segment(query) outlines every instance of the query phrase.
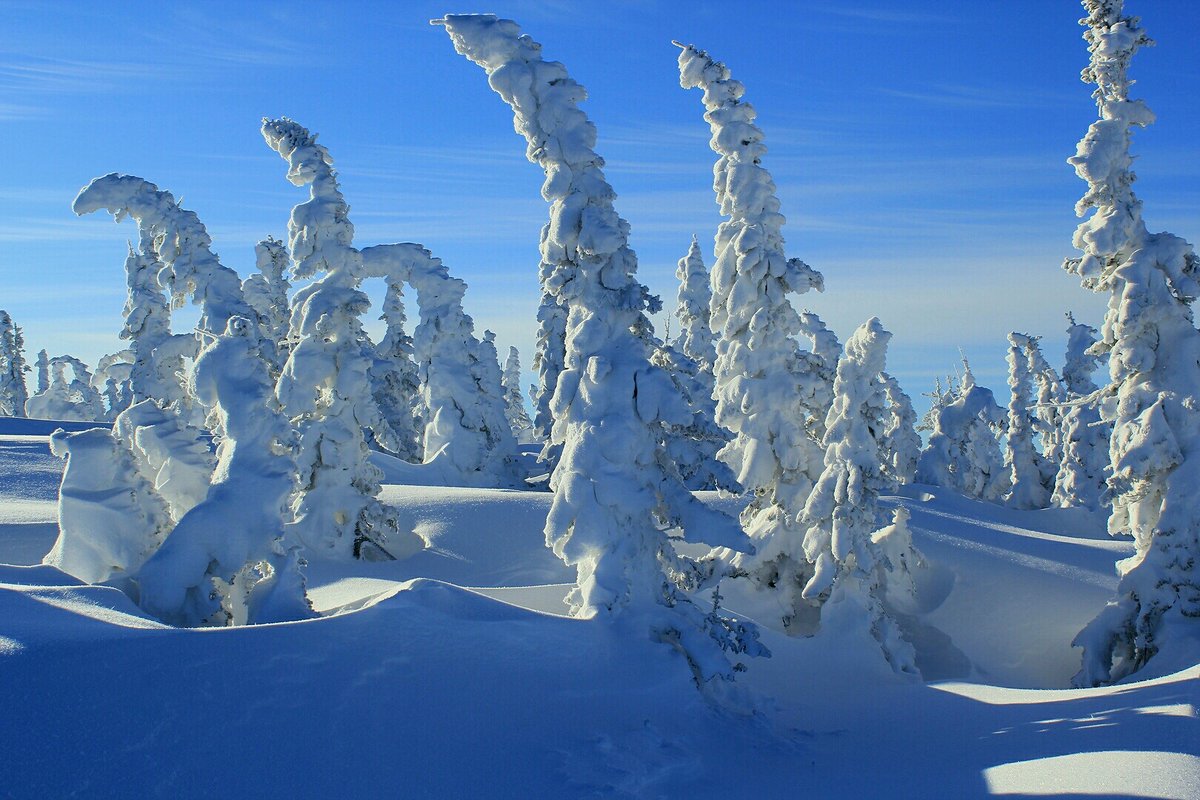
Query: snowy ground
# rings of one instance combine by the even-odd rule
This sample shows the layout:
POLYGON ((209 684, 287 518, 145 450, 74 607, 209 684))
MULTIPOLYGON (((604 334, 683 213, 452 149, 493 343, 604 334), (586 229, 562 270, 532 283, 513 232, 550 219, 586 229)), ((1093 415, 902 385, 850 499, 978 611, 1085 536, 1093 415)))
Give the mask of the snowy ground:
MULTIPOLYGON (((678 654, 631 631, 563 617, 561 600, 573 576, 542 546, 542 524, 550 498, 544 493, 387 485, 385 499, 403 509, 432 547, 409 560, 384 564, 316 561, 309 568, 312 600, 325 616, 312 621, 234 629, 178 631, 149 619, 115 589, 86 586, 39 562, 56 537, 54 500, 62 463, 48 454, 44 422, 0 421, 0 564, 0 651, 0 797, 598 797, 673 798, 1076 796, 1200 798, 1200 642, 1194 637, 1159 655, 1140 681, 1094 690, 1064 689, 1079 662, 1068 641, 1113 592, 1113 562, 1131 547, 1102 535, 1100 521, 1065 512, 1014 512, 919 486, 892 500, 910 507, 915 541, 936 566, 925 575, 921 611, 906 621, 928 684, 896 678, 869 643, 763 634, 775 657, 752 661, 723 707, 702 698, 678 654)), ((727 607, 767 622, 771 598, 727 584, 727 607)), ((390 463, 390 480, 419 479, 414 470, 390 463)))

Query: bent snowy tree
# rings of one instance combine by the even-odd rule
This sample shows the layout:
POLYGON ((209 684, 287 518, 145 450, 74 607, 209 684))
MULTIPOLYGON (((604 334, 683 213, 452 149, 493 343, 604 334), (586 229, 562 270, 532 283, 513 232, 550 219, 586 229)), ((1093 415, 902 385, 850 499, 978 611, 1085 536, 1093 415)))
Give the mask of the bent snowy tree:
POLYGON ((292 347, 275 389, 280 404, 300 433, 297 492, 292 502, 295 532, 309 547, 332 549, 346 556, 385 557, 393 550, 413 548, 415 535, 399 529, 395 512, 378 500, 383 472, 370 463, 364 428, 380 434, 388 429, 372 396, 369 380, 370 366, 360 317, 371 305, 359 286, 365 275, 362 256, 352 245, 353 229, 328 151, 307 130, 290 119, 262 120, 263 139, 288 163, 287 179, 297 186, 310 186, 309 200, 294 207, 289 222, 289 246, 295 278, 308 278, 325 273, 297 293, 292 303, 292 347))
POLYGON ((550 480, 555 494, 545 529, 547 543, 564 562, 577 568, 577 584, 569 598, 575 616, 618 616, 683 653, 699 685, 719 676, 731 678, 734 670, 724 651, 762 653, 753 631, 700 609, 687 595, 717 577, 712 569, 677 554, 664 528, 680 528, 686 538, 744 550, 750 545, 733 520, 700 504, 666 468, 660 448, 664 426, 688 423, 688 407, 674 391, 669 376, 650 363, 647 341, 635 332, 648 329, 649 292, 635 278, 637 259, 627 242, 629 226, 613 209, 614 192, 603 174, 603 159, 595 152, 596 130, 576 104, 587 96, 560 63, 543 61, 540 47, 511 21, 483 15, 450 17, 436 22, 445 25, 457 51, 486 70, 491 87, 514 109, 514 127, 528 142, 527 157, 546 172, 542 195, 550 204, 550 220, 541 244, 542 262, 565 279, 547 284, 567 313, 565 362, 553 396, 551 444, 562 445, 561 459, 550 480))
POLYGON ((787 259, 781 229, 784 222, 773 181, 759 161, 766 150, 753 106, 741 100, 745 86, 732 78, 727 67, 694 47, 676 44, 682 48, 678 61, 681 87, 703 89, 705 112, 712 134, 710 145, 719 157, 714 167, 714 188, 721 213, 726 217, 716 234, 716 259, 712 272, 711 327, 717 334, 715 373, 716 421, 735 436, 719 453, 752 499, 740 517, 744 528, 756 543, 770 542, 771 559, 739 560, 760 586, 777 586, 779 579, 802 588, 813 571, 803 554, 803 530, 796 522, 822 466, 822 450, 814 431, 824 426, 825 403, 815 428, 805 401, 825 388, 826 378, 812 371, 825 362, 813 353, 800 353, 792 336, 823 327, 815 317, 807 327, 786 296, 824 287, 821 275, 797 259, 787 259))
POLYGON ((1137 50, 1150 42, 1136 18, 1123 15, 1121 0, 1084 0, 1087 16, 1081 20, 1091 57, 1082 79, 1092 84, 1100 118, 1090 126, 1070 162, 1089 189, 1075 207, 1080 216, 1093 212, 1076 230, 1073 243, 1084 255, 1064 264, 1089 289, 1110 294, 1099 347, 1108 353, 1110 380, 1101 409, 1104 419, 1114 424, 1110 447, 1112 508, 1109 531, 1134 535, 1136 555, 1117 564, 1121 577, 1115 598, 1073 641, 1085 650, 1076 685, 1086 686, 1116 681, 1141 667, 1169 641, 1171 627, 1182 623, 1194 627, 1200 617, 1200 502, 1196 487, 1200 458, 1200 421, 1197 417, 1197 398, 1200 394, 1200 333, 1195 328, 1191 304, 1200 293, 1200 264, 1190 244, 1170 233, 1149 234, 1142 217, 1142 204, 1132 191, 1134 177, 1129 149, 1133 128, 1147 126, 1155 119, 1145 103, 1129 97, 1128 65, 1137 50))

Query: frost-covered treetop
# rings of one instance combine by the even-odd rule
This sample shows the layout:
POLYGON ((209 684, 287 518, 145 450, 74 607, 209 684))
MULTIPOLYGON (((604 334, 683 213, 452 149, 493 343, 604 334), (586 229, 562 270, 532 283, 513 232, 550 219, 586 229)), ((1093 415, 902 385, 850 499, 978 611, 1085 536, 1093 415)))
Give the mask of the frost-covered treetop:
POLYGON ((128 215, 138 223, 143 246, 152 245, 154 254, 163 265, 157 280, 170 291, 177 305, 189 295, 202 310, 198 328, 214 334, 223 333, 231 316, 255 317, 245 301, 237 273, 221 264, 218 257, 211 249, 212 241, 195 212, 181 208, 170 192, 160 190, 156 185, 136 176, 112 173, 95 179, 80 191, 72 206, 73 211, 80 216, 103 209, 114 215, 118 223, 128 215))
POLYGON ((261 131, 266 142, 288 162, 287 179, 295 186, 310 185, 311 196, 309 200, 294 207, 289 222, 289 247, 294 263, 293 274, 300 278, 309 278, 322 271, 331 274, 346 272, 349 281, 356 282, 362 278, 362 260, 352 246, 354 229, 349 217, 349 208, 340 190, 329 151, 317 142, 317 136, 289 118, 269 119, 263 118, 261 131))

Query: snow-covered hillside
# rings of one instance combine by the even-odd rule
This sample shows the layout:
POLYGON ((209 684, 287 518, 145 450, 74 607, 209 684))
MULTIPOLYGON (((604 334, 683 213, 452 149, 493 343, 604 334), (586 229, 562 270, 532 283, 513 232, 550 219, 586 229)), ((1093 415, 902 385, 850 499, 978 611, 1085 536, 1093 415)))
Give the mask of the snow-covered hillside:
POLYGON ((1076 510, 1014 511, 917 484, 882 502, 909 508, 914 541, 932 565, 919 574, 918 602, 903 619, 926 683, 898 676, 879 655, 876 643, 829 630, 813 638, 790 638, 772 629, 778 595, 753 591, 745 580, 724 580, 725 607, 759 621, 771 659, 757 658, 718 699, 698 692, 680 655, 627 624, 565 617, 564 598, 575 575, 544 546, 542 529, 551 498, 548 493, 398 485, 415 468, 384 463, 384 494, 431 547, 407 560, 384 563, 310 557, 309 594, 321 616, 296 623, 180 630, 152 620, 117 589, 86 585, 40 562, 57 535, 55 500, 62 463, 48 451, 48 422, 8 418, 0 422, 0 754, 0 797, 550 797, 720 798, 809 796, 958 798, 1000 794, 1195 798, 1200 790, 1200 640, 1184 632, 1131 681, 1096 689, 1066 689, 1080 662, 1068 642, 1114 591, 1114 561, 1132 552, 1132 544, 1103 534, 1103 520, 1076 510))

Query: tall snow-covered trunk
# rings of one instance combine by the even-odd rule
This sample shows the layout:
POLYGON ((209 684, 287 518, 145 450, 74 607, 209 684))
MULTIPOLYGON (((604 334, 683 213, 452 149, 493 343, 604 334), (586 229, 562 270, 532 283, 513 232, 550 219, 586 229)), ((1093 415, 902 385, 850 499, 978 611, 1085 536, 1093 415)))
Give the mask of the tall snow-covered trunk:
POLYGON ((361 317, 371 304, 359 286, 365 275, 362 256, 352 245, 353 229, 328 151, 303 127, 289 119, 262 120, 263 139, 289 164, 287 177, 295 186, 310 186, 309 200, 294 207, 289 222, 289 245, 295 278, 323 276, 300 290, 293 300, 291 325, 292 349, 276 386, 276 397, 300 434, 297 490, 292 501, 294 531, 301 541, 318 551, 333 551, 345 557, 386 558, 414 548, 415 533, 400 530, 394 510, 378 501, 383 473, 371 463, 363 428, 383 432, 387 427, 373 398, 369 380, 371 362, 365 351, 361 317))
POLYGON ((1091 59, 1083 80, 1094 84, 1100 119, 1092 124, 1069 161, 1089 188, 1075 208, 1080 217, 1094 211, 1076 230, 1074 244, 1084 255, 1065 264, 1089 289, 1110 294, 1100 345, 1108 353, 1110 382, 1102 408, 1104 419, 1114 424, 1110 447, 1112 507, 1109 531, 1134 535, 1136 555, 1117 564, 1121 577, 1115 598, 1074 640, 1084 649, 1082 669, 1075 678, 1076 685, 1094 685, 1118 680, 1139 668, 1171 642, 1176 625, 1195 629, 1200 612, 1200 494, 1195 490, 1200 467, 1200 424, 1195 401, 1200 392, 1200 333, 1195 329, 1191 304, 1200 293, 1200 264, 1190 244, 1169 233, 1149 234, 1143 221, 1141 201, 1133 194, 1130 147, 1132 128, 1150 125, 1154 117, 1142 101, 1129 99, 1128 65, 1139 47, 1151 43, 1135 18, 1122 15, 1122 0, 1084 0, 1086 34, 1091 59))
POLYGON ((803 531, 795 522, 822 467, 822 450, 814 434, 804 400, 814 395, 816 358, 801 357, 793 338, 805 327, 786 295, 824 287, 821 276, 799 260, 786 258, 781 230, 784 220, 771 176, 760 164, 766 150, 753 106, 740 100, 745 90, 725 66, 694 47, 680 45, 679 67, 681 87, 703 89, 705 112, 712 134, 710 145, 719 157, 714 167, 714 189, 723 220, 716 233, 716 261, 712 270, 711 327, 717 335, 715 373, 716 421, 735 437, 719 454, 752 498, 742 515, 742 525, 755 542, 769 543, 775 562, 745 564, 763 585, 776 580, 778 569, 796 573, 785 579, 804 585, 812 572, 802 552, 803 531))
POLYGON ((615 194, 602 173, 603 160, 594 150, 596 130, 576 104, 587 95, 560 63, 543 61, 540 48, 511 21, 484 16, 450 16, 438 23, 445 25, 457 51, 487 71, 490 85, 514 110, 514 128, 528 140, 527 157, 545 170, 542 195, 550 204, 550 220, 542 238, 542 261, 557 277, 546 285, 567 312, 564 368, 558 378, 550 410, 554 420, 550 442, 563 448, 551 481, 554 498, 545 529, 548 546, 579 574, 569 599, 575 616, 619 616, 638 631, 675 646, 685 657, 698 684, 734 674, 725 651, 754 653, 760 648, 753 635, 740 636, 723 618, 700 609, 686 594, 712 577, 703 566, 677 554, 663 527, 679 527, 690 540, 703 530, 709 543, 744 549, 749 544, 732 520, 702 505, 665 470, 658 447, 664 423, 685 424, 687 409, 663 371, 650 365, 646 342, 633 331, 646 329, 649 292, 635 279, 636 257, 627 244, 629 226, 612 207, 615 194))

